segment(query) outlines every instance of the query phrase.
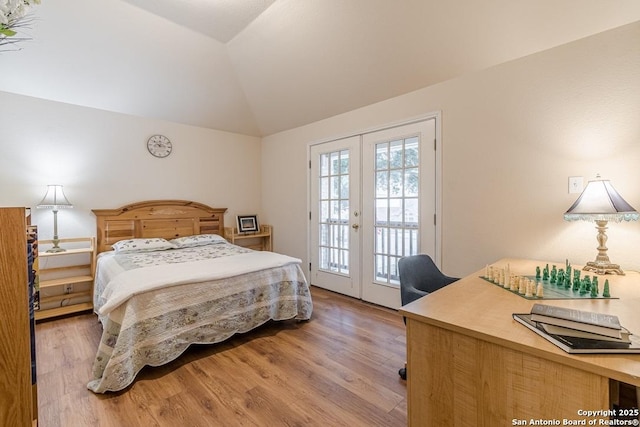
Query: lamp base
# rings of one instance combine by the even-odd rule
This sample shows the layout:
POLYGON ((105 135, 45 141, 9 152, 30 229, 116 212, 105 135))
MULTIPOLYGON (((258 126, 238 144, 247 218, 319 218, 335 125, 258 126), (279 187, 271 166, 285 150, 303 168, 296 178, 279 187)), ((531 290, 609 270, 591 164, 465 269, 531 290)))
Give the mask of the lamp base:
POLYGON ((57 236, 56 234, 52 242, 54 246, 46 251, 48 253, 55 253, 64 252, 67 250, 66 249, 59 247, 59 240, 57 236))
POLYGON ((607 262, 601 262, 595 261, 593 262, 588 262, 583 268, 584 271, 588 271, 603 275, 607 274, 611 274, 626 275, 620 267, 620 265, 614 264, 607 262))
POLYGON ((45 251, 48 253, 54 253, 65 252, 66 250, 66 249, 58 247, 54 247, 45 251))

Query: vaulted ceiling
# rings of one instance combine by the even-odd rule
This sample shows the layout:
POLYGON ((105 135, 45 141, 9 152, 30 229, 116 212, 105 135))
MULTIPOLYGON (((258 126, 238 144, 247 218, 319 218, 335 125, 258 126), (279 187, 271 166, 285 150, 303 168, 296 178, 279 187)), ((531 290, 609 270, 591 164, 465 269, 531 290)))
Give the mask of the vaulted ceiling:
POLYGON ((35 9, 35 19, 27 34, 32 40, 21 44, 22 51, 0 53, 2 72, 0 90, 73 104, 250 135, 263 136, 316 121, 601 32, 625 24, 640 20, 640 2, 634 0, 212 0, 44 0, 35 9))

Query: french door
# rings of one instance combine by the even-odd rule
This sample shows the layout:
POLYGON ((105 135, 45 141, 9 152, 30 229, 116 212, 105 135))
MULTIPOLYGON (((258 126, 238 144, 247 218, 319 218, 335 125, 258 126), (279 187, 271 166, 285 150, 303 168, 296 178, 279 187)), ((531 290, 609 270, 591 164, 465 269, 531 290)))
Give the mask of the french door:
POLYGON ((311 192, 312 196, 311 213, 312 231, 310 237, 311 283, 324 288, 360 299, 360 269, 359 265, 360 249, 359 229, 360 225, 360 136, 348 138, 317 145, 311 147, 311 192))
POLYGON ((397 263, 402 256, 425 253, 436 259, 436 226, 433 219, 436 212, 436 117, 417 122, 311 146, 310 189, 310 249, 311 271, 310 281, 314 285, 395 309, 400 306, 399 278, 397 263))

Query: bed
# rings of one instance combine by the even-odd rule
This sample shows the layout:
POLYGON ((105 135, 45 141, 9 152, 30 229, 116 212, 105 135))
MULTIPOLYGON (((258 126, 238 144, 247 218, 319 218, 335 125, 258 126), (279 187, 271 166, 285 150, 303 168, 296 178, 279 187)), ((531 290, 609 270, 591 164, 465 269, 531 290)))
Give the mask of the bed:
POLYGON ((245 333, 271 320, 310 320, 313 307, 309 288, 298 259, 271 252, 254 251, 231 244, 223 239, 225 208, 213 208, 199 203, 182 200, 156 200, 132 204, 116 209, 93 210, 97 224, 97 254, 94 291, 94 310, 102 324, 103 331, 94 362, 92 378, 87 387, 95 393, 122 390, 129 386, 144 366, 160 366, 178 358, 191 344, 211 344, 221 342, 238 333, 245 333))

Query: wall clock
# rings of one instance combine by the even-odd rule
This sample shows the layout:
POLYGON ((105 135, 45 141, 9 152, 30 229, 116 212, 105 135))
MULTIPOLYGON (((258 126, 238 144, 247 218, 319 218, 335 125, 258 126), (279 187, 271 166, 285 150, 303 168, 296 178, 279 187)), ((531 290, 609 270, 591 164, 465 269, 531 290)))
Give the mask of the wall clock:
POLYGON ((154 156, 159 158, 163 158, 169 156, 172 151, 172 144, 170 140, 166 136, 162 135, 153 135, 148 139, 147 144, 148 151, 154 156))

